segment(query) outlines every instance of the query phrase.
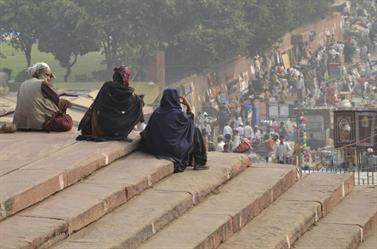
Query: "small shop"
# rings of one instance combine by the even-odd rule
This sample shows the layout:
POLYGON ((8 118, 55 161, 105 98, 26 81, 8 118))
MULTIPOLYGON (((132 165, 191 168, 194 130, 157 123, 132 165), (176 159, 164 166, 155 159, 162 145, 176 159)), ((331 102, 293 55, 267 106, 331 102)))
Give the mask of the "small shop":
POLYGON ((274 119, 278 120, 282 119, 286 119, 290 117, 290 108, 289 104, 284 104, 276 102, 269 102, 268 105, 268 118, 270 119, 274 119))
POLYGON ((362 160, 362 156, 370 147, 377 151, 377 109, 345 109, 343 110, 338 110, 334 112, 334 144, 336 149, 340 151, 341 159, 349 167, 356 165, 360 165, 362 160))
POLYGON ((311 149, 316 149, 327 146, 327 142, 332 136, 331 129, 332 131, 332 113, 333 109, 328 107, 323 107, 319 108, 299 108, 293 109, 298 123, 299 121, 299 117, 303 115, 305 117, 307 125, 306 124, 306 129, 308 141, 308 144, 311 149))

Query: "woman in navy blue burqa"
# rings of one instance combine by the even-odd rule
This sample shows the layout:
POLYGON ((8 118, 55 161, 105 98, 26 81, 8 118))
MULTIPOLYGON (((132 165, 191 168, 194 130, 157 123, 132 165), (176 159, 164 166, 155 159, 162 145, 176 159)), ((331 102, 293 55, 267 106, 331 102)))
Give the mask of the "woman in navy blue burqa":
POLYGON ((194 117, 189 104, 185 97, 180 97, 176 89, 165 89, 159 107, 153 112, 145 129, 141 134, 141 149, 152 154, 158 158, 170 160, 174 162, 176 172, 182 172, 188 166, 194 166, 194 169, 204 169, 207 160, 206 151, 200 131, 194 124, 194 117), (187 107, 186 114, 182 109, 181 104, 187 107))

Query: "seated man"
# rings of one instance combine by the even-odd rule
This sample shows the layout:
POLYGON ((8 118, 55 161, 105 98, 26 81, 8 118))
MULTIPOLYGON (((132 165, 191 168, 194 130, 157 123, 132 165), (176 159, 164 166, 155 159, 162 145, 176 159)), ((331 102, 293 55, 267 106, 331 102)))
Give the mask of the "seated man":
POLYGON ((145 129, 141 134, 141 149, 156 156, 156 157, 173 161, 175 166, 175 172, 181 172, 185 170, 186 166, 194 164, 194 169, 204 169, 207 159, 206 149, 199 129, 194 127, 194 115, 191 111, 191 108, 185 97, 179 97, 178 91, 174 89, 165 89, 159 107, 153 112, 145 129), (185 114, 183 111, 180 104, 185 105, 187 109, 185 114))
POLYGON ((65 113, 70 104, 68 100, 61 99, 51 87, 52 80, 56 78, 47 64, 42 62, 43 63, 37 63, 28 69, 31 79, 27 80, 21 84, 18 94, 17 103, 13 121, 16 126, 17 130, 32 131, 54 131, 58 132, 69 131, 72 127, 73 124, 72 119, 69 115, 65 113))
POLYGON ((129 133, 133 130, 136 124, 144 121, 143 110, 143 106, 144 104, 142 96, 135 95, 133 88, 129 86, 129 80, 131 73, 128 66, 122 65, 114 69, 113 77, 113 81, 108 81, 103 85, 93 103, 80 122, 78 129, 82 131, 82 135, 78 136, 77 140, 101 141, 112 140, 129 140, 127 137, 129 133))

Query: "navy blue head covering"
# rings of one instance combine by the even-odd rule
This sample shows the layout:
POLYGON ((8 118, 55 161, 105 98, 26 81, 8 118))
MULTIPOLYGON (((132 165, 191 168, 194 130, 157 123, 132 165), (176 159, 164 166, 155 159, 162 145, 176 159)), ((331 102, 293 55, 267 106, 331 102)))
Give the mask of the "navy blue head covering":
POLYGON ((178 91, 175 89, 169 89, 169 88, 164 90, 162 99, 161 99, 159 108, 162 109, 166 110, 173 109, 181 109, 180 101, 178 91))
POLYGON ((160 104, 160 105, 153 113, 150 118, 147 126, 141 134, 141 148, 146 151, 156 156, 156 157, 166 159, 181 163, 187 160, 188 151, 193 144, 194 136, 194 129, 193 114, 187 114, 183 112, 180 104, 178 91, 175 89, 165 89, 160 104))

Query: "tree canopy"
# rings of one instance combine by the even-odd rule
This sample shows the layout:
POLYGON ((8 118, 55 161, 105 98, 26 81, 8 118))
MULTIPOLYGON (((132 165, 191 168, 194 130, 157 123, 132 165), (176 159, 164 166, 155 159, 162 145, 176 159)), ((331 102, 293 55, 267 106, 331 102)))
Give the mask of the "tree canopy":
POLYGON ((41 18, 41 24, 44 28, 40 32, 38 36, 39 38, 38 46, 41 51, 45 52, 52 53, 54 56, 67 71, 64 77, 64 81, 67 81, 73 67, 77 61, 79 55, 83 55, 92 51, 98 51, 100 45, 98 37, 98 33, 94 25, 91 24, 87 14, 84 9, 79 8, 73 1, 67 0, 53 0, 42 7, 44 15, 41 18))
POLYGON ((38 34, 37 25, 39 18, 37 17, 42 16, 40 7, 47 1, 26 0, 4 0, 0 2, 0 26, 4 36, 13 37, 9 41, 14 48, 22 50, 24 52, 27 64, 28 67, 31 63, 31 52, 33 44, 36 42, 38 34))
POLYGON ((13 47, 24 52, 27 66, 31 64, 31 47, 36 43, 41 51, 52 53, 62 66, 67 69, 65 80, 67 80, 71 69, 78 57, 92 51, 101 51, 105 58, 104 64, 108 70, 120 62, 130 64, 139 79, 143 78, 145 67, 149 58, 162 49, 166 52, 168 64, 172 66, 172 70, 184 73, 200 72, 208 69, 213 65, 226 61, 238 55, 253 55, 267 49, 287 32, 301 25, 323 17, 328 11, 331 1, 325 0, 153 0, 38 0, 0 0, 0 37, 8 36, 13 39, 7 39, 13 47))

